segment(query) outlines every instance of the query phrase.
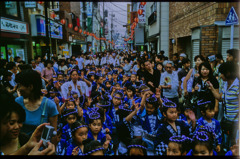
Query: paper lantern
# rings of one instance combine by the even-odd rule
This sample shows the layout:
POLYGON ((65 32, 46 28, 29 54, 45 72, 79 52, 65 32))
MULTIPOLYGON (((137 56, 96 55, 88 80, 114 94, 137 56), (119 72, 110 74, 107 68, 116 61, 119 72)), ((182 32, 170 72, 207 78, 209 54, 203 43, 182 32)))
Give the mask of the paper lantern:
POLYGON ((78 31, 78 27, 76 25, 74 28, 74 31, 78 31))
POLYGON ((70 22, 68 25, 68 29, 69 27, 71 29, 73 26, 70 22))
POLYGON ((84 31, 83 34, 86 34, 86 31, 84 31))
POLYGON ((140 5, 144 5, 142 6, 146 5, 146 2, 140 2, 140 5))
POLYGON ((79 29, 79 33, 82 33, 82 29, 79 29))
POLYGON ((85 33, 88 35, 89 35, 89 32, 85 33))
POLYGON ((138 23, 139 19, 136 17, 135 19, 134 17, 134 22, 138 23))
POLYGON ((143 10, 141 9, 140 9, 136 12, 140 15, 144 14, 143 13, 143 10))
POLYGON ((66 21, 65 19, 61 19, 60 23, 61 21, 61 25, 62 23, 63 25, 67 22, 66 21))

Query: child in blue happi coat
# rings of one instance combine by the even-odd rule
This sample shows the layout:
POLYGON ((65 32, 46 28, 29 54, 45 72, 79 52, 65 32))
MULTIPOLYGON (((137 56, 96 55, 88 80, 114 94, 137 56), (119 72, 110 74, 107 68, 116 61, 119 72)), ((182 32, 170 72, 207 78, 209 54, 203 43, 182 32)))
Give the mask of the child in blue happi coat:
POLYGON ((214 148, 216 148, 216 152, 220 152, 221 149, 222 137, 220 124, 218 120, 214 119, 215 112, 214 109, 214 105, 210 102, 212 101, 205 101, 201 100, 198 102, 198 106, 200 107, 201 112, 203 116, 202 117, 198 119, 198 128, 197 128, 198 130, 200 126, 207 126, 211 127, 214 132, 216 135, 215 141, 214 144, 214 148))
POLYGON ((63 114, 64 114, 63 117, 65 120, 66 125, 63 126, 62 131, 62 139, 66 140, 67 144, 67 145, 71 145, 70 144, 72 141, 71 127, 73 123, 77 121, 77 118, 78 114, 76 110, 74 109, 70 109, 66 110, 63 114))
MULTIPOLYGON (((147 151, 148 155, 155 155, 154 144, 154 140, 156 140, 157 131, 159 126, 161 122, 162 115, 159 109, 159 104, 160 106, 161 102, 155 95, 155 94, 150 95, 150 91, 146 91, 142 99, 140 110, 138 114, 139 118, 138 123, 141 127, 140 131, 142 132, 141 135, 144 141, 148 144, 148 148, 147 151), (145 114, 142 113, 145 112, 145 114)), ((138 128, 137 129, 136 128, 136 126, 134 131, 139 131, 138 128)))
POLYGON ((86 122, 81 121, 77 121, 73 123, 71 127, 72 142, 70 144, 67 148, 66 156, 67 155, 75 155, 73 156, 79 155, 81 156, 85 154, 83 152, 84 148, 83 141, 87 139, 88 135, 88 126, 84 123, 86 122))
POLYGON ((105 154, 107 155, 110 150, 111 152, 111 148, 110 144, 111 140, 111 136, 109 134, 105 134, 101 132, 103 123, 103 119, 101 117, 100 113, 98 112, 99 108, 97 107, 93 108, 89 115, 89 124, 88 139, 90 139, 98 141, 102 144, 106 151, 105 154))
POLYGON ((135 95, 136 91, 136 90, 133 86, 129 86, 128 88, 127 86, 126 94, 124 99, 124 103, 128 105, 130 109, 132 107, 134 102, 133 103, 134 99, 136 99, 137 96, 135 95))
POLYGON ((177 119, 178 115, 177 106, 174 102, 171 101, 166 98, 163 98, 162 108, 162 112, 164 117, 162 120, 162 122, 159 126, 157 132, 156 139, 154 143, 155 151, 156 149, 156 154, 161 155, 165 155, 168 142, 170 137, 178 135, 184 135, 188 138, 190 133, 189 129, 190 129, 184 121, 178 121, 177 119))
POLYGON ((62 129, 60 126, 57 131, 57 142, 56 151, 56 155, 61 155, 61 156, 66 154, 66 150, 68 145, 65 139, 62 139, 62 129))

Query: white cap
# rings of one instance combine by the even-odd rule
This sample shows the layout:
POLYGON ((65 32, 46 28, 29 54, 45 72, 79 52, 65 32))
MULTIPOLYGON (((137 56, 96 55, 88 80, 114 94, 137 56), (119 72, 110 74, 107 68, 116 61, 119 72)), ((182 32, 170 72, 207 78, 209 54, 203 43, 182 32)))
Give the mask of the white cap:
POLYGON ((187 57, 185 53, 181 53, 180 56, 181 57, 185 57, 186 58, 187 57))

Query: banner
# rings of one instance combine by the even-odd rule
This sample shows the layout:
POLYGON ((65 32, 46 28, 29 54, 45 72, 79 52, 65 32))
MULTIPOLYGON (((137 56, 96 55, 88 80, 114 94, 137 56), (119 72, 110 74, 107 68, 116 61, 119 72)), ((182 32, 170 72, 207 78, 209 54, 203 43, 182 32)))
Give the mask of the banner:
POLYGON ((146 5, 141 5, 139 1, 137 4, 137 10, 142 9, 143 11, 144 12, 140 15, 138 15, 139 22, 137 23, 145 23, 146 21, 145 22, 146 12, 146 5))

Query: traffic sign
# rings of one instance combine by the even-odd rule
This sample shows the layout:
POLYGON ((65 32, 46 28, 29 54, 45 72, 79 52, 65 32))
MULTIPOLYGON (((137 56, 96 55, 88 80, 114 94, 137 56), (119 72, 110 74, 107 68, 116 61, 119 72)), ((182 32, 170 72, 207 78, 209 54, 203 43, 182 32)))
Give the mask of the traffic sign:
POLYGON ((226 25, 232 25, 240 23, 239 22, 238 17, 234 9, 234 7, 232 7, 226 19, 225 24, 226 25))

